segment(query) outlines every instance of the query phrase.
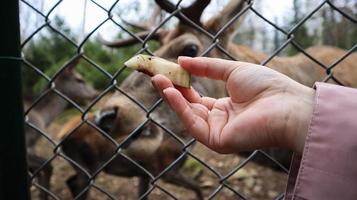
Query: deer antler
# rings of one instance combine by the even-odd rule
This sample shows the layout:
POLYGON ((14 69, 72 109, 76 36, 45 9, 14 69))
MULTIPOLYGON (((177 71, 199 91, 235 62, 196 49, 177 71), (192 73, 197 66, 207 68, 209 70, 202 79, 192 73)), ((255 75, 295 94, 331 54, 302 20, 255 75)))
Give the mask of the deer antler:
MULTIPOLYGON (((161 17, 161 11, 160 7, 156 5, 151 16, 148 20, 144 22, 139 24, 137 23, 130 22, 119 16, 122 22, 129 26, 142 30, 143 31, 135 34, 136 38, 135 37, 131 37, 127 39, 122 39, 115 41, 112 42, 104 40, 99 34, 99 40, 105 45, 109 47, 116 48, 128 46, 141 42, 137 39, 138 38, 142 39, 143 40, 147 38, 155 27, 156 23, 156 21, 161 21, 156 19, 161 17)), ((160 41, 160 40, 167 32, 167 31, 160 29, 150 36, 149 40, 156 40, 160 41)))
MULTIPOLYGON (((112 42, 104 40, 103 38, 99 36, 100 42, 109 47, 116 48, 128 46, 135 44, 140 42, 137 38, 131 37, 127 39, 122 39, 115 41, 112 42)), ((160 40, 160 38, 168 32, 164 30, 158 30, 148 39, 153 40, 160 40)), ((144 31, 136 34, 135 35, 139 38, 143 40, 147 38, 151 32, 152 31, 144 31)))
POLYGON ((121 17, 120 16, 120 20, 127 25, 135 28, 140 30, 147 31, 145 30, 150 30, 151 28, 148 23, 139 24, 137 23, 130 22, 121 17))
MULTIPOLYGON (((248 7, 245 7, 245 5, 249 5, 248 4, 246 0, 231 0, 224 8, 220 13, 213 17, 207 22, 205 24, 205 28, 206 28, 214 32, 218 32, 225 24, 237 14, 248 7)), ((234 24, 224 32, 229 33, 233 31, 237 28, 238 24, 242 21, 243 17, 241 15, 240 19, 235 21, 234 24)))
POLYGON ((125 24, 141 30, 146 31, 154 29, 157 24, 157 21, 160 21, 161 17, 161 10, 159 6, 155 5, 154 4, 154 9, 151 16, 145 21, 141 23, 136 23, 130 22, 120 16, 119 17, 124 24, 125 22, 125 24))
POLYGON ((202 14, 204 10, 209 4, 211 0, 196 0, 192 5, 188 7, 183 9, 183 12, 184 14, 195 22, 201 23, 200 22, 200 21, 202 14))
MULTIPOLYGON (((188 7, 182 9, 182 13, 188 18, 195 23, 199 25, 201 25, 201 23, 200 19, 202 14, 204 10, 209 4, 212 1, 210 0, 197 0, 188 7)), ((169 13, 173 13, 176 9, 176 6, 170 2, 166 0, 155 0, 156 3, 164 10, 169 13)), ((181 15, 177 14, 175 16, 179 19, 181 23, 185 23, 186 24, 188 23, 186 19, 184 19, 181 15)))

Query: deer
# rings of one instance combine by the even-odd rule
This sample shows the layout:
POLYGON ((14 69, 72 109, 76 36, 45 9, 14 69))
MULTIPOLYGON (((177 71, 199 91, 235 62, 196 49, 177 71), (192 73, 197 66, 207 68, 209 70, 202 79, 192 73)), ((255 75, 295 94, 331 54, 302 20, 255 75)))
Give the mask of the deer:
MULTIPOLYGON (((103 136, 102 131, 119 143, 127 138, 120 150, 133 159, 142 166, 155 174, 159 173, 163 170, 182 154, 182 145, 178 144, 175 139, 159 127, 152 121, 157 121, 163 126, 168 128, 184 141, 190 141, 191 137, 164 101, 155 111, 149 115, 150 121, 144 128, 134 129, 147 120, 145 112, 136 104, 123 94, 117 91, 111 96, 107 102, 98 109, 97 113, 92 113, 86 116, 91 125, 86 123, 77 128, 81 120, 80 116, 75 117, 65 124, 59 134, 63 140, 62 151, 80 166, 72 165, 77 172, 66 181, 73 196, 77 199, 85 199, 88 195, 89 174, 95 176, 100 168, 106 173, 118 176, 129 177, 139 177, 138 197, 145 200, 152 178, 122 154, 115 154, 119 151, 114 144, 103 136), (110 162, 106 163, 114 154, 116 155, 110 162)), ((149 36, 160 43, 160 48, 154 52, 154 55, 173 61, 179 56, 199 56, 205 52, 205 56, 228 58, 225 53, 216 48, 206 52, 204 51, 212 44, 211 38, 196 28, 192 23, 204 29, 211 34, 215 34, 238 13, 246 10, 252 5, 243 0, 234 0, 229 2, 220 13, 205 22, 201 22, 201 14, 209 4, 211 0, 196 0, 189 6, 181 9, 181 13, 175 12, 176 6, 169 1, 161 0, 155 0, 156 4, 163 10, 172 14, 179 19, 178 25, 172 30, 158 30, 153 33, 150 29, 136 34, 139 38, 144 39, 149 36)), ((288 57, 274 57, 265 66, 280 72, 305 85, 312 86, 315 81, 323 80, 326 74, 324 70, 318 64, 301 54, 288 57)), ((120 89, 128 93, 137 101, 148 109, 159 100, 160 96, 151 83, 150 78, 140 72, 133 72, 120 84, 120 89)), ((259 64, 268 59, 270 56, 250 47, 233 43, 231 39, 241 20, 238 19, 219 34, 219 44, 238 60, 259 64)), ((183 156, 171 169, 162 175, 162 179, 166 182, 189 189, 195 193, 198 199, 203 199, 203 195, 198 183, 192 179, 183 175, 180 170, 184 164, 186 156, 183 156)), ((353 53, 334 68, 334 77, 347 86, 357 87, 357 68, 353 66, 357 59, 357 54, 353 53)), ((193 87, 202 95, 217 98, 227 96, 223 82, 193 76, 191 82, 193 87)), ((306 50, 311 56, 328 66, 345 54, 345 50, 327 46, 317 46, 306 50)), ((135 38, 118 40, 113 42, 103 41, 106 46, 113 48, 118 48, 131 45, 140 42, 135 38)), ((148 28, 147 24, 138 27, 148 28)))
MULTIPOLYGON (((70 105, 69 102, 53 92, 50 92, 41 99, 36 106, 31 109, 27 116, 27 125, 25 128, 25 134, 27 149, 27 157, 29 172, 34 173, 40 169, 44 165, 42 169, 38 173, 36 177, 38 180, 39 185, 49 190, 50 188, 50 180, 53 168, 50 163, 43 165, 46 163, 46 159, 37 155, 35 148, 37 141, 40 139, 41 135, 36 129, 38 129, 43 132, 47 132, 46 130, 59 114, 61 113, 70 105)), ((90 84, 85 81, 79 73, 75 71, 74 67, 78 64, 80 57, 77 57, 73 59, 66 65, 64 70, 54 79, 55 88, 71 100, 78 103, 87 102, 92 100, 99 94, 90 84)), ((40 199, 48 199, 48 194, 43 191, 40 194, 40 199)), ((24 104, 25 110, 29 109, 31 103, 24 99, 24 104)))

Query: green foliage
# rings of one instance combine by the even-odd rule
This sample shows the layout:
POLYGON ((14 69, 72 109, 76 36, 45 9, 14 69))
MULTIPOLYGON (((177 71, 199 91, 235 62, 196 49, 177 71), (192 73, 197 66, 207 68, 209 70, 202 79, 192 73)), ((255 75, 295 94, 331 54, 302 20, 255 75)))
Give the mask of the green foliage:
MULTIPOLYGON (((71 56, 75 55, 76 48, 63 37, 50 29, 47 29, 47 32, 42 32, 38 33, 38 37, 34 37, 24 49, 23 51, 26 59, 28 61, 37 68, 42 71, 47 75, 51 77, 71 56)), ((45 79, 41 78, 34 70, 31 70, 27 67, 22 67, 23 81, 26 96, 32 96, 40 91, 46 83, 45 79), (40 86, 38 84, 41 82, 40 86)), ((71 39, 75 38, 74 37, 69 30, 65 25, 63 20, 59 17, 55 17, 54 22, 55 26, 59 28, 65 35, 71 39)))
MULTIPOLYGON (((136 53, 138 48, 132 47, 124 48, 116 50, 111 50, 107 48, 97 40, 91 41, 87 41, 84 47, 84 51, 86 56, 87 56, 98 65, 108 72, 113 75, 119 70, 123 67, 123 63, 132 56, 136 53)), ((103 89, 108 86, 111 80, 97 69, 86 61, 82 60, 77 67, 77 71, 84 76, 84 79, 92 83, 95 88, 99 89, 103 89)), ((130 70, 125 70, 118 76, 117 80, 119 83, 123 80, 130 74, 130 70)))
MULTIPOLYGON (((72 44, 59 34, 53 31, 49 30, 45 33, 39 33, 38 37, 33 39, 26 47, 23 52, 24 52, 26 60, 46 74, 47 76, 51 77, 67 62, 74 56, 77 55, 77 47, 72 44)), ((91 38, 86 41, 83 47, 84 55, 106 71, 113 75, 123 67, 123 63, 137 52, 142 47, 139 45, 134 45, 129 47, 125 47, 117 49, 111 49, 104 46, 98 38, 91 38)), ((91 64, 84 59, 82 59, 76 67, 76 71, 80 73, 84 78, 87 81, 97 89, 102 90, 110 84, 111 79, 91 64)), ((48 82, 34 71, 27 67, 23 67, 23 83, 25 94, 25 96, 33 96, 40 93, 44 88, 48 86, 48 82)), ((62 19, 56 17, 54 21, 54 26, 72 40, 75 41, 75 36, 66 25, 62 19)), ((117 78, 118 83, 122 82, 132 71, 126 69, 120 73, 117 78)), ((150 42, 149 44, 150 50, 155 50, 159 45, 155 42, 150 42)), ((122 38, 123 34, 119 33, 117 38, 122 38)))
MULTIPOLYGON (((317 37, 315 34, 311 35, 308 32, 308 28, 305 22, 293 32, 294 37, 294 41, 298 43, 301 47, 305 49, 309 47, 314 45, 316 43, 317 37)), ((301 6, 302 4, 301 0, 294 0, 293 2, 294 14, 293 18, 291 22, 286 25, 289 27, 293 27, 301 21, 303 17, 302 10, 301 12, 302 8, 301 6)), ((294 55, 300 51, 291 45, 287 50, 287 54, 290 55, 294 55)))
MULTIPOLYGON (((314 27, 311 25, 307 25, 307 22, 304 23, 298 28, 294 32, 294 39, 301 47, 306 48, 315 45, 326 45, 333 46, 345 49, 349 49, 356 43, 357 39, 357 30, 355 24, 340 14, 335 10, 328 6, 324 6, 313 16, 319 18, 323 21, 320 24, 321 27, 314 27), (320 28, 321 31, 317 30, 320 28)), ((288 26, 292 27, 298 23, 311 9, 309 6, 311 1, 295 0, 293 1, 294 13, 293 18, 288 26), (302 5, 304 5, 305 9, 302 9, 302 5)), ((351 16, 355 15, 356 9, 350 6, 346 0, 344 1, 340 1, 339 9, 345 13, 351 16)), ((299 51, 297 49, 291 46, 288 50, 288 54, 291 55, 295 54, 299 51)), ((331 1, 331 3, 335 1, 331 1)))
POLYGON ((190 158, 188 159, 187 159, 182 170, 185 175, 192 177, 195 179, 199 178, 199 177, 203 172, 203 167, 197 160, 190 158))
MULTIPOLYGON (((348 19, 342 16, 334 10, 330 8, 331 9, 326 9, 322 10, 323 28, 321 38, 323 44, 334 46, 342 48, 347 49, 351 48, 357 41, 357 28, 355 24, 348 19)), ((340 7, 342 11, 351 16, 355 16, 357 5, 357 3, 355 8, 348 5, 347 0, 344 5, 340 7)))
MULTIPOLYGON (((298 28, 293 34, 294 34, 294 41, 296 41, 299 45, 305 49, 316 44, 317 36, 308 34, 308 30, 306 26, 304 24, 298 28)), ((300 52, 299 50, 292 46, 290 46, 290 48, 288 50, 288 55, 294 55, 299 52, 300 52)))

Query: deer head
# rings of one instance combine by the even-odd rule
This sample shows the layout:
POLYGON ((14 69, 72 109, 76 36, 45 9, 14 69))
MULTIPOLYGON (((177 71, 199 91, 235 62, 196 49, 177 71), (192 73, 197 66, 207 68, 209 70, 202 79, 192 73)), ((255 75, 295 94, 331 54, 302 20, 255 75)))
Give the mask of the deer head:
MULTIPOLYGON (((158 29, 155 33, 151 33, 152 27, 151 29, 147 22, 142 25, 133 25, 146 30, 137 34, 138 37, 144 39, 148 36, 151 35, 150 39, 157 40, 160 44, 160 48, 154 53, 155 55, 175 62, 178 56, 188 56, 192 57, 199 56, 205 56, 227 58, 221 49, 227 49, 230 39, 230 37, 242 18, 241 16, 225 29, 220 32, 216 41, 212 41, 212 39, 208 34, 214 35, 235 16, 245 9, 247 3, 243 0, 236 0, 229 2, 221 12, 207 21, 202 23, 201 18, 203 12, 210 2, 210 0, 198 0, 194 2, 189 6, 185 8, 182 8, 180 12, 177 12, 176 6, 170 2, 165 0, 156 0, 157 5, 163 10, 172 14, 179 19, 179 22, 175 28, 171 30, 158 29), (218 41, 221 48, 212 48, 212 50, 205 52, 212 44, 218 41), (198 30, 199 28, 204 29, 204 31, 198 30)), ((193 77, 192 84, 201 94, 217 98, 226 95, 224 86, 222 82, 209 80, 202 78, 193 77)), ((134 44, 140 42, 136 39, 133 38, 129 39, 124 39, 112 42, 103 41, 104 44, 109 47, 118 48, 134 44)), ((155 10, 153 15, 157 15, 158 12, 155 10)), ((123 86, 126 87, 127 83, 123 83, 123 86)), ((141 77, 137 79, 144 79, 141 77)))
MULTIPOLYGON (((98 93, 89 83, 85 81, 80 74, 76 72, 74 68, 78 64, 80 57, 77 57, 73 59, 66 65, 64 70, 58 74, 54 81, 56 90, 58 90, 71 100, 77 103, 85 103, 94 99, 98 94, 98 93)), ((53 122, 56 117, 67 108, 69 104, 66 100, 54 93, 49 93, 49 95, 44 96, 41 100, 39 104, 34 107, 29 114, 28 118, 29 122, 39 129, 45 131, 49 125, 53 122)), ((32 148, 41 136, 37 131, 30 127, 26 126, 26 138, 27 146, 32 148)), ((26 110, 32 103, 24 101, 26 110)))
POLYGON ((84 102, 84 103, 94 99, 98 94, 98 93, 89 83, 85 81, 81 75, 79 73, 75 71, 75 67, 78 63, 80 59, 80 57, 76 57, 68 63, 65 67, 65 68, 56 78, 54 82, 57 89, 63 93, 69 98, 74 101, 80 103, 84 102))
MULTIPOLYGON (((161 47, 155 53, 155 55, 168 59, 175 60, 179 56, 190 56, 192 57, 202 55, 207 48, 215 41, 212 42, 212 38, 198 29, 198 26, 214 36, 224 25, 244 8, 247 3, 243 0, 238 0, 232 1, 226 5, 223 11, 206 22, 201 22, 201 17, 203 12, 210 2, 210 0, 197 0, 188 7, 182 8, 180 12, 174 12, 177 10, 176 6, 169 1, 165 0, 155 0, 159 7, 169 13, 173 13, 179 20, 178 25, 172 30, 164 30, 160 29, 153 34, 152 35, 150 30, 156 25, 154 24, 150 27, 147 22, 143 25, 138 25, 126 22, 131 25, 146 30, 137 34, 138 37, 144 39, 151 33, 151 39, 159 41, 161 47)), ((221 47, 226 48, 229 42, 232 33, 242 17, 237 20, 225 30, 220 33, 218 37, 221 47)), ((140 42, 136 39, 133 38, 110 42, 103 41, 106 46, 118 48, 134 44, 140 42)), ((213 50, 203 55, 207 56, 224 57, 224 54, 215 48, 213 50)), ((152 16, 150 21, 154 21, 152 16)), ((153 15, 158 14, 155 11, 153 15)))
POLYGON ((118 141, 123 141, 130 133, 135 132, 124 145, 123 147, 127 153, 135 157, 147 158, 157 150, 163 138, 162 130, 157 127, 157 126, 150 122, 145 122, 146 118, 145 113, 139 106, 133 104, 130 100, 125 97, 121 96, 116 97, 112 98, 107 102, 105 107, 98 112, 94 122, 100 128, 118 141), (136 139, 139 137, 140 135, 140 139, 136 139))

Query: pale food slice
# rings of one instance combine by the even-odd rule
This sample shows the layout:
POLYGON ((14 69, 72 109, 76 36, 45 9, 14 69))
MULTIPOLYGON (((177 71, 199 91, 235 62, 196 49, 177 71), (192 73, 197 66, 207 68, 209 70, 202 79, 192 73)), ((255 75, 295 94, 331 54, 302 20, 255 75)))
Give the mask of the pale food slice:
POLYGON ((189 88, 190 86, 190 73, 183 68, 179 65, 173 62, 171 62, 162 58, 153 56, 139 54, 133 57, 124 63, 124 65, 128 67, 144 73, 148 75, 153 76, 159 74, 161 74, 165 76, 172 81, 172 83, 178 86, 189 88))

